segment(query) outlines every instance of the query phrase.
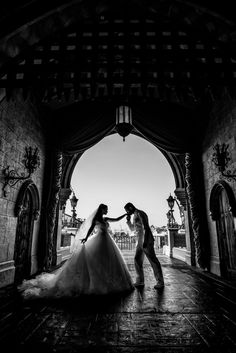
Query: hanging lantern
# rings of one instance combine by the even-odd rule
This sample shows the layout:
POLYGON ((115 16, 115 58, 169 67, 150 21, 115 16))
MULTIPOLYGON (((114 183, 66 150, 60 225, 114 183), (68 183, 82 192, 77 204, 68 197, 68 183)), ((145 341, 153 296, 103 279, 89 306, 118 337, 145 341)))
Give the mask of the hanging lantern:
POLYGON ((131 108, 127 106, 119 106, 116 110, 116 130, 119 135, 123 137, 123 141, 125 141, 125 137, 129 135, 131 132, 133 128, 132 123, 132 115, 131 108))

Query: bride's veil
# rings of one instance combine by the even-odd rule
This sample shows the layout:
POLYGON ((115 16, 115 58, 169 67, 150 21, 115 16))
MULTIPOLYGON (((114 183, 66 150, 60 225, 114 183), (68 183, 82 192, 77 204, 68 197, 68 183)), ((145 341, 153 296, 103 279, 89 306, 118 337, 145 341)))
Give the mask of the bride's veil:
MULTIPOLYGON (((81 225, 75 237, 71 255, 57 270, 50 272, 45 272, 29 280, 24 280, 22 284, 18 286, 18 290, 22 292, 22 297, 31 299, 40 298, 56 298, 69 297, 83 293, 90 293, 90 287, 92 282, 92 287, 93 289, 94 283, 100 285, 97 281, 93 280, 93 275, 90 277, 89 267, 86 258, 86 247, 81 243, 81 239, 85 238, 102 203, 81 225)), ((118 282, 120 288, 120 278, 118 282)), ((131 286, 130 281, 127 286, 131 286)), ((92 262, 93 264, 97 264, 96 262, 92 262)), ((127 285, 126 281, 123 285, 127 285)), ((120 266, 116 267, 120 269, 120 266)))
POLYGON ((44 272, 33 279, 29 280, 24 280, 23 283, 18 286, 19 291, 25 291, 25 297, 29 296, 38 297, 45 297, 49 295, 53 289, 57 288, 58 292, 57 295, 60 296, 60 292, 59 288, 61 288, 63 294, 67 287, 68 281, 70 281, 71 263, 76 258, 76 254, 82 250, 80 249, 84 249, 81 243, 81 239, 85 238, 92 224, 94 218, 98 212, 98 208, 92 212, 92 213, 81 225, 75 237, 71 256, 60 268, 56 270, 51 273, 44 272))
POLYGON ((75 237, 72 250, 72 256, 81 246, 81 239, 85 238, 92 224, 94 218, 98 211, 98 207, 99 208, 98 206, 90 215, 81 225, 75 237))

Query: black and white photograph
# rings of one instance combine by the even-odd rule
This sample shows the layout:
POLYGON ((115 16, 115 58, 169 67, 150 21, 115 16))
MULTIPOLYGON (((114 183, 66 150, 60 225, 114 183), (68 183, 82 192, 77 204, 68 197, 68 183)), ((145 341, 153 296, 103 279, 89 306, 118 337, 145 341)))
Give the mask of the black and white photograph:
POLYGON ((3 353, 236 353, 236 14, 234 1, 186 0, 120 0, 116 1, 72 0, 2 0, 0 20, 0 348, 3 353))

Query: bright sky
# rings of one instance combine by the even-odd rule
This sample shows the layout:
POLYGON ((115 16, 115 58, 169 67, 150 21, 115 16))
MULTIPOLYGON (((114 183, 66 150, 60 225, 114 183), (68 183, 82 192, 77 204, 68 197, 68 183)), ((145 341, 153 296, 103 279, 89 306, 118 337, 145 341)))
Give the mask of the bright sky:
MULTIPOLYGON (((141 209, 147 213, 150 225, 159 226, 167 225, 167 219, 166 214, 168 210, 167 199, 170 193, 174 196, 175 185, 173 173, 167 161, 160 151, 150 143, 143 139, 132 134, 127 137, 125 141, 116 133, 105 138, 84 153, 77 163, 72 177, 71 184, 76 196, 79 200, 76 209, 77 217, 86 218, 97 208, 100 203, 104 203, 108 205, 108 217, 117 217, 125 213, 124 206, 127 202, 131 202, 139 209, 141 209)), ((113 230, 127 229, 126 222, 126 217, 123 220, 110 224, 113 230)), ((177 222, 180 223, 179 211, 176 205, 174 215, 177 222)), ((66 207, 66 213, 71 215, 71 207, 68 199, 66 207)))

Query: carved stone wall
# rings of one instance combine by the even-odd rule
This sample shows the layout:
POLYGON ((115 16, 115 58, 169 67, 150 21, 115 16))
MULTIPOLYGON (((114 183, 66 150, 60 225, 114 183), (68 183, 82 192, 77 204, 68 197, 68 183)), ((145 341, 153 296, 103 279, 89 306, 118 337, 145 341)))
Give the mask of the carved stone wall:
MULTIPOLYGON (((12 169, 16 170, 20 173, 25 171, 22 161, 24 157, 25 148, 30 146, 39 148, 40 166, 31 176, 32 180, 37 187, 41 204, 43 184, 45 159, 44 133, 39 118, 39 112, 35 100, 31 97, 25 100, 22 99, 22 95, 15 92, 14 97, 10 100, 3 99, 0 103, 0 231, 0 281, 1 285, 6 285, 13 282, 14 263, 13 259, 17 222, 17 218, 15 213, 16 201, 23 181, 20 181, 12 187, 7 186, 6 191, 6 198, 1 190, 4 183, 4 179, 2 171, 8 166, 12 169)), ((39 220, 35 226, 35 231, 39 232, 39 220)))
POLYGON ((234 171, 236 167, 236 102, 226 90, 224 98, 221 101, 215 100, 213 109, 211 110, 210 117, 210 121, 207 128, 205 137, 203 141, 203 145, 202 150, 203 150, 202 159, 204 171, 204 182, 205 188, 204 192, 206 196, 206 212, 208 224, 211 253, 210 266, 210 271, 220 276, 220 267, 219 250, 217 238, 217 234, 215 221, 211 217, 210 204, 210 200, 213 188, 220 182, 224 180, 226 181, 236 197, 236 182, 232 180, 227 180, 222 178, 218 169, 212 161, 213 151, 214 153, 213 146, 217 143, 225 143, 229 145, 228 149, 230 160, 228 169, 234 171))

